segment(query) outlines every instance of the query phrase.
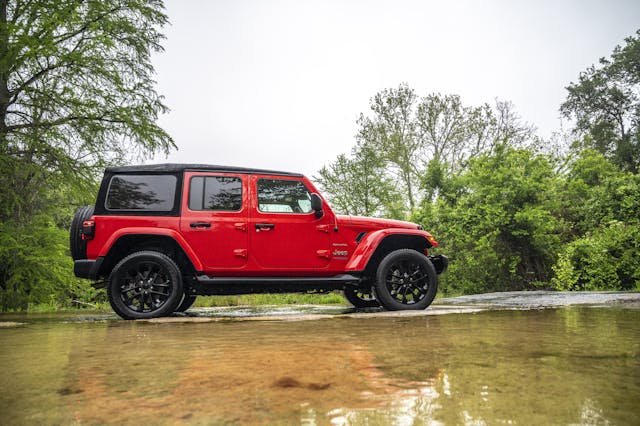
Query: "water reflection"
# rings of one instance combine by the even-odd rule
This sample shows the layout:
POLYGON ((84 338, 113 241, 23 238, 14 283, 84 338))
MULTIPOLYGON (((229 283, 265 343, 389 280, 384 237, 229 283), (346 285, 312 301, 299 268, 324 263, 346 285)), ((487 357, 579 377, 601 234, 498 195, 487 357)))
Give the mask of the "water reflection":
POLYGON ((96 423, 133 424, 150 418, 154 424, 234 424, 545 424, 632 424, 639 418, 640 374, 640 310, 596 309, 583 308, 539 311, 509 311, 423 317, 387 317, 335 318, 310 321, 231 321, 202 323, 86 322, 45 322, 0 330, 0 386, 11 391, 0 394, 0 409, 5 423, 96 423))

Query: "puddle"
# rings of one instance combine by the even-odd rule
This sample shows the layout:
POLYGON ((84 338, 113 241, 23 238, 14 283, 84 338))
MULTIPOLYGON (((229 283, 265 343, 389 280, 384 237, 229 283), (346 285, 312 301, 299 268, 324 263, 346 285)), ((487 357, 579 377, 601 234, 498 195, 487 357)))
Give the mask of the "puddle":
POLYGON ((489 310, 487 300, 466 300, 462 306, 445 300, 423 312, 356 311, 342 307, 292 306, 280 307, 195 309, 183 316, 147 321, 122 321, 111 315, 2 315, 0 322, 17 324, 0 328, 0 411, 4 424, 139 424, 141 419, 156 424, 633 424, 640 418, 640 311, 632 302, 587 300, 587 306, 539 309, 540 304, 518 302, 519 310, 503 301, 500 310, 489 310), (611 307, 592 307, 603 302, 611 307))

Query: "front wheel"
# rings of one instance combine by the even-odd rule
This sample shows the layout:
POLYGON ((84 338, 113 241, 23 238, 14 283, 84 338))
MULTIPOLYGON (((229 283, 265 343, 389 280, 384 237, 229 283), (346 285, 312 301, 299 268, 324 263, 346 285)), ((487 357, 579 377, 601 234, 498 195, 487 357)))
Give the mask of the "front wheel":
POLYGON ((426 256, 419 252, 411 249, 401 249, 389 253, 379 264, 376 275, 376 282, 374 287, 376 298, 387 310, 421 310, 427 308, 432 302, 436 295, 438 282, 436 271, 432 263, 426 256))
POLYGON ((140 251, 124 258, 116 265, 110 275, 107 291, 112 308, 118 315, 125 319, 146 319, 164 316, 172 313, 181 301, 183 296, 183 288, 182 275, 178 267, 172 259, 161 253, 153 251, 140 251))
POLYGON ((371 288, 367 289, 348 287, 344 289, 343 294, 345 298, 350 303, 356 308, 366 308, 379 307, 380 303, 376 299, 371 288))

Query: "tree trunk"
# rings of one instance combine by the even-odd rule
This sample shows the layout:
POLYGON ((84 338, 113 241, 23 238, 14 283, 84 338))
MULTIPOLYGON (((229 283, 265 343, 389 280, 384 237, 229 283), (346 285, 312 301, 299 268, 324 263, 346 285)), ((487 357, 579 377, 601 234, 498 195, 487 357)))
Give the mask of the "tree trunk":
POLYGON ((0 0, 0 149, 4 150, 6 142, 6 114, 9 102, 9 92, 8 88, 9 66, 7 59, 9 48, 9 37, 7 23, 7 12, 8 0, 0 0))

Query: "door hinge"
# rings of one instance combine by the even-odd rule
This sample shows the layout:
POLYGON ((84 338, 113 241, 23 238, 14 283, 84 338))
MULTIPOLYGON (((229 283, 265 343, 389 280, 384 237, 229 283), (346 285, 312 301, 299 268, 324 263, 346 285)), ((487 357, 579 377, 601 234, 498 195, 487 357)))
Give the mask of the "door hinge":
POLYGON ((234 256, 244 258, 246 259, 247 258, 248 250, 246 249, 234 249, 234 256))
POLYGON ((329 233, 330 228, 329 225, 319 225, 315 228, 319 231, 322 232, 329 233))
POLYGON ((322 258, 330 259, 331 257, 331 255, 330 250, 317 250, 317 255, 322 258))

